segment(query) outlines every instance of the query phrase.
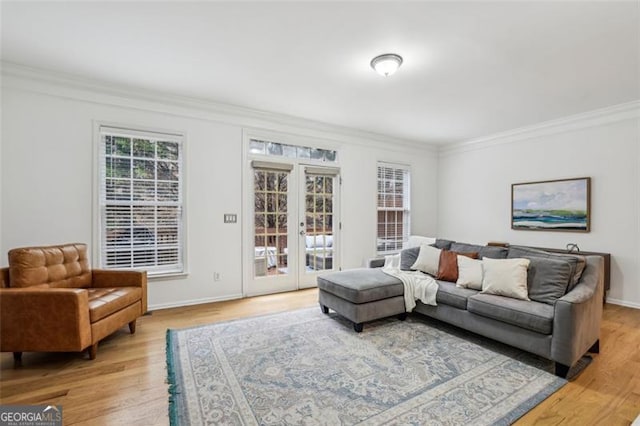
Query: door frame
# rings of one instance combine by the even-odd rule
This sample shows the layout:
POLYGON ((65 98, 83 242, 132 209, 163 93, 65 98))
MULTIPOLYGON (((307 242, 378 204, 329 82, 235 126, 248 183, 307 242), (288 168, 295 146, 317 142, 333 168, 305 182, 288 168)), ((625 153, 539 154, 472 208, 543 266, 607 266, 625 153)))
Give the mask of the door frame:
MULTIPOLYGON (((340 168, 338 153, 337 161, 329 163, 317 160, 292 158, 254 154, 249 154, 249 144, 251 139, 270 141, 299 146, 307 146, 338 151, 339 146, 336 142, 327 140, 298 135, 275 132, 257 129, 243 129, 242 146, 242 170, 241 193, 242 202, 241 239, 242 296, 246 297, 290 291, 312 287, 316 285, 300 286, 298 269, 295 270, 294 285, 287 285, 277 286, 267 291, 251 291, 249 284, 254 278, 254 259, 256 254, 252 252, 254 245, 254 219, 253 214, 254 206, 253 169, 251 165, 252 160, 279 163, 289 163, 293 165, 293 169, 289 175, 294 178, 289 182, 294 184, 295 188, 290 188, 290 192, 295 197, 294 202, 296 210, 300 210, 298 201, 300 190, 298 186, 300 170, 304 166, 340 168)), ((340 248, 342 244, 340 228, 341 228, 341 185, 337 185, 338 201, 334 206, 335 214, 338 218, 338 223, 334 227, 337 231, 337 237, 333 237, 338 249, 334 254, 334 270, 341 269, 341 252, 340 248)), ((299 253, 298 216, 293 223, 290 219, 287 223, 295 225, 297 240, 295 246, 295 253, 299 253)), ((291 277, 291 273, 281 277, 291 277)), ((338 175, 338 179, 341 184, 341 179, 338 175)), ((293 201, 290 196, 289 202, 293 201)), ((295 263, 302 265, 299 261, 295 263)))

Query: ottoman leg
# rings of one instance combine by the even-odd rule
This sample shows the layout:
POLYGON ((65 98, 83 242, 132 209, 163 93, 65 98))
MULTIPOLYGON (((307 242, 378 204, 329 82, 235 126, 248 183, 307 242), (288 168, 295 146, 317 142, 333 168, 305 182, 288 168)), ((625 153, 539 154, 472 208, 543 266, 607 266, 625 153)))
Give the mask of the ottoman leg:
POLYGON ((359 333, 363 331, 363 324, 361 323, 354 323, 354 330, 359 333))
POLYGON ((324 314, 328 314, 329 312, 329 308, 326 306, 321 304, 320 306, 322 311, 324 314))
POLYGON ((407 318, 407 313, 405 312, 403 313, 402 313, 398 315, 398 319, 401 321, 405 321, 407 318))

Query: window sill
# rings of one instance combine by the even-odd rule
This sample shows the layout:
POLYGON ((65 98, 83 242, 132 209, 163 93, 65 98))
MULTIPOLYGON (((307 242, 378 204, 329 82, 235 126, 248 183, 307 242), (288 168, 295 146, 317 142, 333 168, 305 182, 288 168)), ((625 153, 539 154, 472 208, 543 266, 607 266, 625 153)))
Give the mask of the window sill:
POLYGON ((163 281, 175 279, 183 279, 187 277, 188 277, 189 273, 187 272, 175 272, 171 273, 165 273, 150 275, 148 275, 148 281, 163 281))

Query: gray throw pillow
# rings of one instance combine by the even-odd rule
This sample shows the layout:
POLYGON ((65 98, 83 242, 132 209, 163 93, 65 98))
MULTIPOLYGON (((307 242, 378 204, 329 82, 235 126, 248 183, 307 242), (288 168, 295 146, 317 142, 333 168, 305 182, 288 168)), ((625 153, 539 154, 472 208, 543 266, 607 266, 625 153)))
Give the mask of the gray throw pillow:
POLYGON ((569 282, 572 277, 571 273, 572 269, 570 264, 565 260, 559 259, 528 256, 530 262, 527 273, 527 278, 528 296, 532 300, 547 304, 553 305, 557 299, 561 298, 566 293, 569 282))
POLYGON ((478 258, 482 259, 486 257, 496 259, 503 259, 507 258, 508 249, 504 247, 490 246, 485 246, 462 243, 456 243, 458 242, 452 244, 450 250, 459 253, 471 253, 475 252, 478 253, 478 258))
POLYGON ((407 271, 412 270, 411 267, 415 262, 419 254, 420 246, 414 247, 402 250, 400 253, 400 270, 407 271))
POLYGON ((586 260, 584 256, 578 255, 558 253, 548 252, 543 250, 531 248, 523 246, 510 246, 507 258, 518 258, 533 256, 538 257, 559 259, 567 261, 572 266, 571 275, 572 277, 567 288, 567 292, 571 291, 579 281, 586 266, 586 260))
POLYGON ((436 243, 430 245, 439 249, 450 250, 451 247, 454 242, 455 241, 443 239, 436 239, 436 243))

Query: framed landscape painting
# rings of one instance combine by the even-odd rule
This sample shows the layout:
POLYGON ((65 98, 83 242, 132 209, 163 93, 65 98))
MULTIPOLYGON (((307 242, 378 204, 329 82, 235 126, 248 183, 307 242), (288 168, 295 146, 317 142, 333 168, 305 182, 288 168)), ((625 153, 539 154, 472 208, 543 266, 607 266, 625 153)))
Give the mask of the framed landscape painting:
POLYGON ((590 184, 592 180, 588 177, 570 179, 512 184, 512 230, 534 230, 553 231, 590 232, 590 184))

